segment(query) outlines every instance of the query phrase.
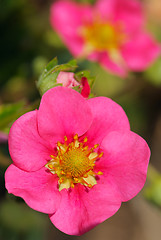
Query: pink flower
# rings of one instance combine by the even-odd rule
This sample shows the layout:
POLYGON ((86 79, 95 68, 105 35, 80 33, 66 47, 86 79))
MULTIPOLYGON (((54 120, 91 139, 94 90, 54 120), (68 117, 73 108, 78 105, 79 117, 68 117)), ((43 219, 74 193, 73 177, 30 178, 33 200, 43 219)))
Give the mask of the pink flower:
POLYGON ((67 87, 70 88, 81 85, 74 79, 74 73, 72 72, 60 72, 56 80, 58 84, 59 83, 62 84, 63 87, 67 87))
POLYGON ((88 98, 90 93, 90 87, 88 83, 88 81, 86 77, 82 77, 81 81, 80 82, 80 83, 76 81, 74 77, 74 73, 72 72, 60 72, 56 80, 58 84, 59 83, 62 84, 63 87, 66 87, 71 88, 79 86, 79 87, 81 90, 81 95, 86 98, 88 98))
POLYGON ((74 90, 69 88, 60 87, 56 87, 46 92, 43 96, 40 105, 39 110, 29 112, 20 117, 13 125, 10 131, 9 138, 9 150, 13 163, 7 170, 5 175, 6 187, 10 193, 23 198, 30 207, 38 211, 49 214, 51 221, 57 228, 66 233, 72 235, 81 235, 107 219, 117 212, 123 202, 130 200, 141 190, 145 183, 150 152, 148 145, 141 137, 130 131, 129 123, 126 115, 121 107, 110 99, 105 97, 98 97, 87 100, 74 90))
POLYGON ((52 27, 58 32, 64 42, 75 57, 81 57, 83 56, 93 61, 97 61, 105 68, 112 72, 121 76, 125 76, 128 70, 137 71, 141 71, 145 69, 157 58, 160 53, 160 47, 158 43, 156 43, 152 36, 149 35, 145 29, 145 20, 143 14, 141 3, 137 0, 98 0, 94 6, 92 6, 85 4, 79 4, 72 1, 59 0, 52 5, 50 18, 52 27))

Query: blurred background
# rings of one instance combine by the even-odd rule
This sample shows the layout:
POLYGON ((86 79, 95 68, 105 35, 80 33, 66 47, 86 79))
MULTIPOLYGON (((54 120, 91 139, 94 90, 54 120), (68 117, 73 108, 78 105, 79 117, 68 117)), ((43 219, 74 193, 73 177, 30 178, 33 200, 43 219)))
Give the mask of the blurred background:
MULTIPOLYGON (((82 239, 136 240, 161 240, 161 230, 161 133, 161 58, 158 58, 145 72, 137 73, 130 73, 127 79, 122 79, 113 75, 105 71, 96 63, 85 61, 78 62, 79 67, 78 70, 86 69, 90 70, 92 76, 96 76, 96 80, 93 89, 94 94, 98 96, 103 95, 111 98, 123 107, 129 119, 132 131, 137 133, 146 139, 152 151, 151 160, 151 165, 148 172, 147 182, 144 188, 138 196, 127 203, 124 203, 119 211, 112 217, 101 224, 91 231, 80 237, 68 236, 62 233, 51 224, 47 215, 35 211, 31 209, 25 204, 23 200, 7 193, 5 189, 4 176, 5 171, 11 162, 8 150, 7 137, 10 128, 13 122, 24 113, 33 109, 38 108, 40 99, 35 83, 47 63, 57 55, 60 64, 69 61, 72 57, 69 52, 60 39, 50 26, 49 19, 49 9, 53 1, 49 0, 0 0, 0 44, 1 48, 0 69, 0 190, 0 240, 17 240, 22 239, 26 240, 65 239, 82 239)), ((153 34, 157 41, 161 42, 161 5, 160 0, 142 0, 147 21, 147 28, 153 34)), ((80 0, 76 2, 88 2, 94 4, 94 0, 80 0)))

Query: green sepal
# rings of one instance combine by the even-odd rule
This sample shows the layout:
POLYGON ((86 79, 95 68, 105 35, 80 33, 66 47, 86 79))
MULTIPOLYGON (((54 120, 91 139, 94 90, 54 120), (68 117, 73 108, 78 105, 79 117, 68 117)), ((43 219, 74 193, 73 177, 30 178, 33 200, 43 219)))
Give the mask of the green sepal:
POLYGON ((44 70, 41 75, 39 79, 36 84, 41 96, 47 91, 52 88, 57 86, 61 85, 56 82, 56 80, 60 71, 69 71, 73 72, 77 67, 77 65, 76 60, 72 60, 65 64, 62 64, 58 65, 58 61, 57 58, 54 58, 53 60, 49 62, 49 63, 44 70))
POLYGON ((88 83, 90 87, 90 89, 92 89, 95 79, 95 77, 90 75, 90 71, 86 70, 85 70, 75 73, 75 79, 79 82, 81 83, 81 79, 82 77, 86 77, 88 81, 88 83))

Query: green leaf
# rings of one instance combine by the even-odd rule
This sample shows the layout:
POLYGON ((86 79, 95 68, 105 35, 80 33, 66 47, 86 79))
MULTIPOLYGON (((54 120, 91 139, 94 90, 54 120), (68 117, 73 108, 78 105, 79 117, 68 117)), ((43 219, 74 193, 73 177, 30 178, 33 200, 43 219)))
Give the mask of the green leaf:
POLYGON ((47 77, 48 75, 52 73, 52 71, 55 67, 55 65, 56 67, 58 63, 57 58, 55 58, 51 61, 50 61, 44 70, 41 76, 40 77, 40 81, 47 77))

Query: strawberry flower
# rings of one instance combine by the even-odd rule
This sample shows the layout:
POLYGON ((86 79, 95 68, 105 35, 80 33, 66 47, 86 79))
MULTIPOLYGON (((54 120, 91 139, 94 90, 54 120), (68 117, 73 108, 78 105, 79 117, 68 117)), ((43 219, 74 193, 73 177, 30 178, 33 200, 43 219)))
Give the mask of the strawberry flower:
POLYGON ((51 14, 50 19, 52 27, 56 30, 73 55, 76 57, 85 57, 90 60, 99 62, 104 68, 120 76, 125 76, 128 70, 137 71, 142 71, 148 67, 158 56, 160 53, 160 46, 145 29, 145 20, 143 14, 141 3, 137 0, 97 0, 96 4, 93 6, 86 4, 79 4, 72 1, 59 0, 51 5, 51 14))
POLYGON ((58 75, 57 80, 56 78, 56 82, 59 84, 62 84, 63 87, 66 87, 70 88, 79 87, 80 91, 81 90, 80 92, 83 97, 88 98, 90 93, 90 87, 88 81, 86 77, 82 77, 80 81, 81 82, 76 81, 74 77, 74 73, 72 72, 65 72, 61 71, 58 75))
POLYGON ((74 73, 72 72, 65 72, 61 71, 58 76, 56 80, 56 82, 62 84, 63 87, 67 87, 70 88, 75 87, 80 85, 74 78, 74 73))
POLYGON ((126 115, 121 107, 110 99, 105 97, 98 97, 90 99, 86 99, 73 89, 64 87, 56 87, 47 91, 42 97, 39 110, 29 112, 20 117, 12 126, 9 135, 9 149, 13 162, 7 170, 5 175, 6 187, 8 192, 23 198, 30 207, 38 211, 48 214, 52 222, 57 228, 66 233, 72 235, 81 235, 107 219, 117 212, 123 202, 127 201, 134 197, 142 188, 145 183, 150 152, 149 148, 145 140, 130 130, 129 122, 126 115))

